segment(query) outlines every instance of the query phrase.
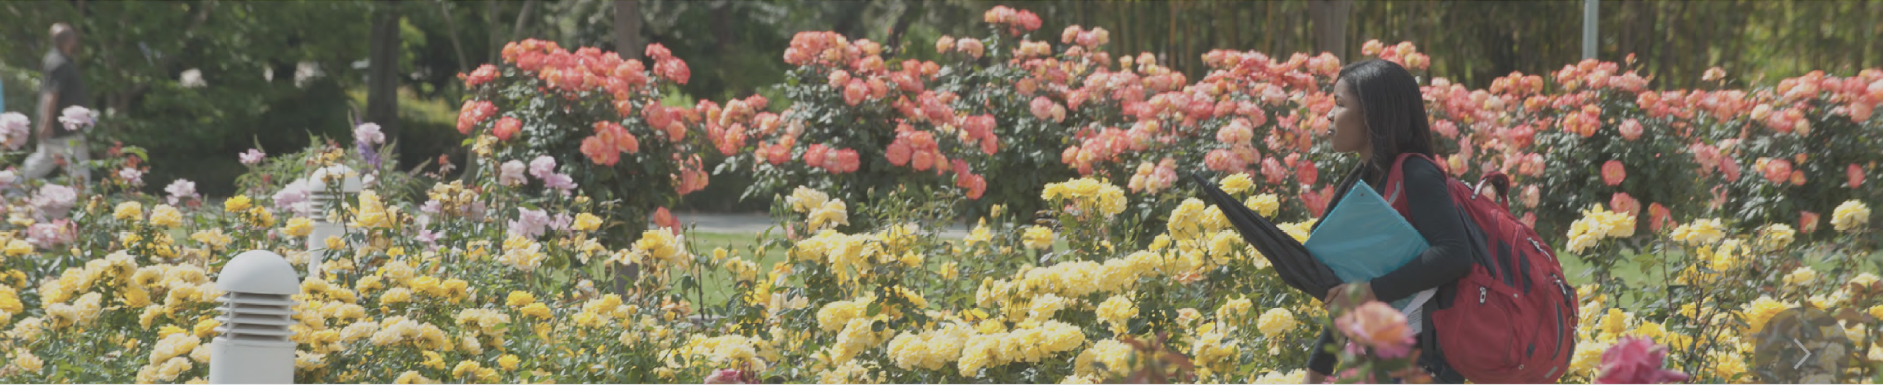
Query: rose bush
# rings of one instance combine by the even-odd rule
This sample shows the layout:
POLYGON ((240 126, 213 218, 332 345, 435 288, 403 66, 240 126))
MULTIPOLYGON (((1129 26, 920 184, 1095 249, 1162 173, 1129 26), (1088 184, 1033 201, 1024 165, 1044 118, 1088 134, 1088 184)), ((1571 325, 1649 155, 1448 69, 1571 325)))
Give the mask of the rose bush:
MULTIPOLYGON (((374 125, 358 124, 350 145, 327 141, 290 154, 243 153, 242 194, 219 201, 198 196, 189 181, 144 181, 142 156, 128 145, 97 162, 104 183, 32 180, 3 198, 8 219, 0 228, 0 378, 9 382, 200 382, 207 373, 221 266, 239 250, 274 250, 305 272, 320 245, 323 275, 304 277, 293 308, 296 382, 1060 382, 1137 381, 1298 383, 1317 328, 1335 328, 1342 381, 1418 380, 1404 317, 1376 303, 1331 310, 1280 283, 1267 261, 1177 177, 1197 171, 1304 241, 1348 159, 1319 144, 1338 62, 1330 57, 1219 51, 1204 55, 1212 70, 1194 82, 1145 55, 1110 57, 1103 28, 1067 27, 1055 43, 1032 37, 1043 22, 1030 12, 999 6, 984 14, 988 36, 937 40, 936 62, 886 59, 877 45, 820 32, 805 32, 783 55, 794 68, 782 111, 762 97, 664 106, 662 85, 687 81, 688 68, 657 45, 646 47, 652 66, 587 47, 571 52, 541 40, 508 44, 503 61, 464 76, 474 95, 460 112, 470 172, 454 178, 449 158, 407 173, 387 168, 388 147, 374 125), (747 194, 779 194, 771 212, 780 236, 739 247, 704 243, 660 209, 705 184, 704 150, 728 155, 715 173, 750 173, 758 183, 747 194), (360 177, 365 190, 324 207, 312 206, 309 183, 360 177), (347 235, 308 241, 315 222, 343 223, 347 235), (934 223, 973 218, 965 237, 945 237, 934 223), (162 197, 134 188, 148 182, 167 183, 162 197), (630 263, 641 268, 633 279, 612 272, 630 263)), ((1872 377, 1883 357, 1874 328, 1883 313, 1874 212, 1878 122, 1870 118, 1883 72, 1865 71, 1849 78, 1815 74, 1750 89, 1658 91, 1622 64, 1588 60, 1546 76, 1513 74, 1480 91, 1432 78, 1422 84, 1447 170, 1468 181, 1493 170, 1514 175, 1511 207, 1564 252, 1583 300, 1577 349, 1563 381, 1755 382, 1755 337, 1782 310, 1804 306, 1833 313, 1859 353, 1848 381, 1872 377)), ((1361 53, 1419 70, 1431 61, 1411 44, 1366 43, 1361 53)))
MULTIPOLYGON (((571 52, 553 43, 533 39, 505 44, 502 64, 481 66, 463 79, 472 96, 463 104, 457 126, 473 153, 471 173, 496 176, 491 184, 468 186, 476 191, 489 188, 518 189, 540 195, 545 202, 572 198, 577 190, 603 205, 607 233, 633 238, 657 212, 664 213, 682 197, 705 187, 709 179, 699 155, 708 142, 700 137, 701 128, 709 117, 694 108, 660 104, 666 88, 687 82, 691 75, 685 62, 657 43, 645 47, 650 64, 637 59, 622 59, 615 53, 584 47, 571 52)), ((755 108, 764 108, 762 97, 755 108)))

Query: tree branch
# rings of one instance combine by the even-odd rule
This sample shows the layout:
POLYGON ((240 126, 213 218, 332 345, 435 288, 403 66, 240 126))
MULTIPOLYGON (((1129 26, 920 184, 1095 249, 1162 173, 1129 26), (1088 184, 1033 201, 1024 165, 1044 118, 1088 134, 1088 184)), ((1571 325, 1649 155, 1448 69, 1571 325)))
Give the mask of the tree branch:
MULTIPOLYGON (((110 98, 112 107, 120 111, 128 111, 130 103, 140 97, 149 90, 152 85, 148 82, 142 82, 135 85, 115 98, 110 98)), ((186 37, 195 36, 194 32, 206 23, 209 14, 217 5, 216 1, 206 1, 198 8, 190 23, 181 35, 186 37)), ((184 56, 180 54, 164 55, 162 63, 154 67, 159 71, 166 71, 175 65, 177 61, 184 56)), ((186 52, 192 44, 199 40, 193 39, 188 39, 179 47, 178 52, 186 52)))

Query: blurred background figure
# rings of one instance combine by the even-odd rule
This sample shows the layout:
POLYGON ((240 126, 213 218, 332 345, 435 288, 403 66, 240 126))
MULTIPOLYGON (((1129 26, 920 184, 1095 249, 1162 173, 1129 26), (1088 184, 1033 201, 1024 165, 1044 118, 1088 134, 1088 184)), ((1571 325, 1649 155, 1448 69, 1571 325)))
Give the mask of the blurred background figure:
POLYGON ((37 149, 23 164, 25 180, 43 178, 55 168, 64 167, 68 174, 80 180, 88 179, 89 172, 82 164, 89 159, 84 137, 74 124, 58 127, 54 124, 67 107, 79 106, 89 100, 76 63, 76 53, 79 42, 78 32, 66 23, 56 23, 51 28, 52 49, 45 54, 43 61, 39 108, 34 133, 38 144, 37 149))

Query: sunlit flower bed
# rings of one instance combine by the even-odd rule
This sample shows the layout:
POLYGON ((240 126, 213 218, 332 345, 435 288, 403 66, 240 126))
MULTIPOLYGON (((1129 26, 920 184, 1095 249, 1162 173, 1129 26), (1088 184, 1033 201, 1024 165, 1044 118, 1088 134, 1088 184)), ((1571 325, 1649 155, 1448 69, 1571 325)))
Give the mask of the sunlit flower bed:
MULTIPOLYGON (((142 193, 141 149, 115 146, 100 163, 111 175, 88 187, 61 180, 23 182, 4 170, 6 222, 0 225, 0 380, 7 382, 203 382, 215 337, 219 271, 232 255, 250 249, 275 250, 305 274, 295 310, 296 382, 1027 382, 1300 382, 1314 333, 1336 326, 1345 341, 1344 381, 1406 365, 1405 318, 1376 303, 1334 313, 1288 287, 1179 173, 1201 172, 1302 240, 1333 193, 1321 170, 1347 170, 1353 163, 1320 145, 1339 61, 1328 54, 1276 60, 1260 53, 1219 51, 1204 56, 1213 69, 1194 83, 1146 55, 1110 57, 1103 28, 1069 27, 1055 44, 1032 39, 1041 21, 1030 12, 998 6, 985 15, 989 35, 936 41, 937 60, 887 60, 878 44, 807 31, 782 56, 792 66, 791 108, 771 108, 763 97, 664 106, 661 87, 687 82, 687 65, 656 44, 646 50, 652 66, 589 47, 571 52, 541 40, 508 44, 503 61, 465 75, 472 91, 458 123, 472 155, 459 179, 449 158, 410 173, 379 161, 391 155, 376 125, 359 126, 350 145, 320 144, 292 154, 243 153, 239 196, 206 201, 189 181, 171 181, 160 196, 142 193), (707 184, 706 150, 727 157, 715 172, 753 175, 753 195, 775 195, 770 236, 743 248, 703 242, 665 208, 707 184), (966 237, 942 238, 939 224, 967 219, 966 237), (320 223, 344 224, 345 235, 310 240, 320 223), (349 177, 365 187, 356 194, 340 188, 349 177)), ((1883 356, 1874 330, 1883 314, 1874 214, 1878 127, 1869 110, 1883 98, 1883 72, 1787 79, 1774 88, 1655 91, 1623 64, 1588 61, 1545 77, 1514 74, 1481 91, 1427 78, 1425 91, 1449 171, 1470 181, 1487 171, 1508 171, 1517 181, 1509 205, 1579 267, 1580 341, 1565 382, 1669 380, 1683 373, 1700 382, 1757 382, 1754 337, 1781 311, 1802 306, 1834 314, 1856 357, 1848 382, 1871 378, 1883 356)), ((1363 53, 1420 69, 1431 61, 1412 45, 1368 43, 1363 53)), ((24 138, 24 115, 0 116, 6 145, 24 138)))

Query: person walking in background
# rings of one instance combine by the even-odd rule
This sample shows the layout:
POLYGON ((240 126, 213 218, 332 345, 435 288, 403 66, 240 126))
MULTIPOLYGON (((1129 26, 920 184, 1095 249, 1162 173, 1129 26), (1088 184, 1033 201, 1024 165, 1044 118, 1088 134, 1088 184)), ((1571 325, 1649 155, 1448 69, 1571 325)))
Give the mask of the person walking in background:
POLYGON ((79 129, 90 124, 90 111, 66 111, 71 107, 82 107, 89 99, 76 63, 76 55, 79 42, 78 32, 66 23, 55 23, 50 30, 52 48, 44 57, 38 116, 34 131, 38 144, 37 150, 26 159, 23 166, 25 180, 43 178, 55 168, 63 166, 68 175, 83 181, 89 179, 89 170, 82 164, 89 160, 88 148, 79 129), (55 126, 55 120, 63 124, 55 126))

